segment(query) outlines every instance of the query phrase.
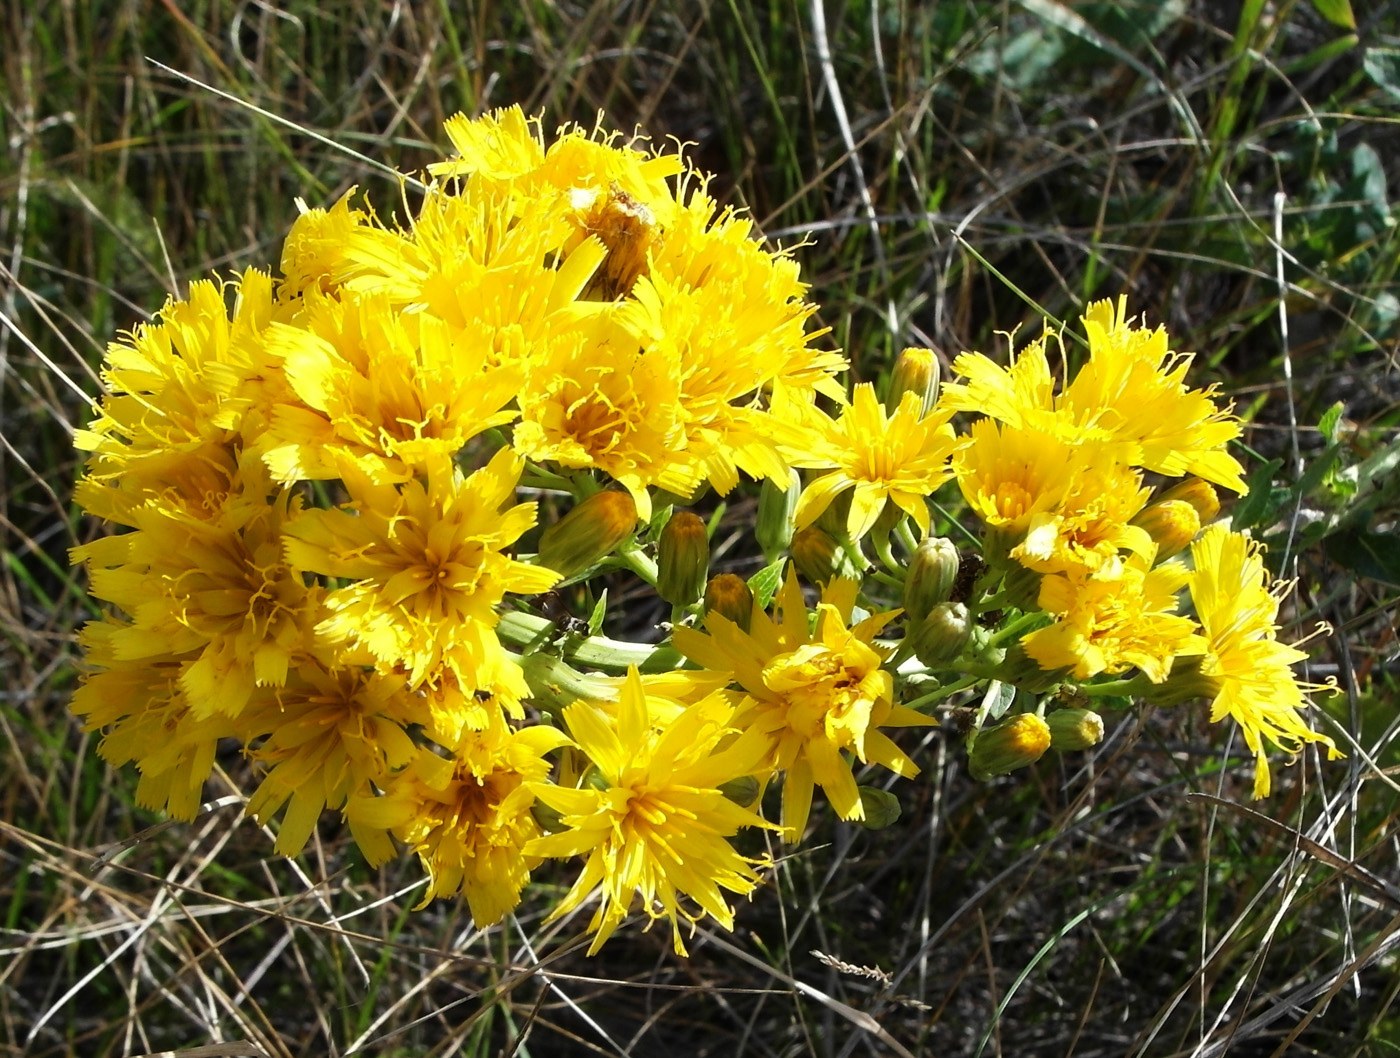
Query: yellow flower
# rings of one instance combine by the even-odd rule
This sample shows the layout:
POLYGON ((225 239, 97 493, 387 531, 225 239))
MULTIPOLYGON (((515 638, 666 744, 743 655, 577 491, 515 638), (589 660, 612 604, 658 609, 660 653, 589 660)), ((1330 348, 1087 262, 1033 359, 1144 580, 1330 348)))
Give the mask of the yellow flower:
POLYGON ((347 466, 344 481, 351 498, 351 510, 305 511, 286 526, 288 560, 301 570, 354 581, 329 593, 325 603, 331 614, 317 629, 332 641, 365 648, 382 671, 404 670, 415 688, 447 668, 463 686, 488 690, 512 701, 527 694, 518 667, 506 656, 495 635, 496 608, 507 592, 533 594, 545 591, 559 578, 554 571, 521 563, 502 552, 535 522, 535 503, 503 507, 512 498, 522 463, 509 449, 501 449, 487 465, 464 479, 449 462, 440 462, 429 470, 426 483, 416 480, 398 486, 376 483, 347 466))
POLYGON ((1298 712, 1309 703, 1306 695, 1325 687, 1298 682, 1291 669, 1308 655, 1275 639, 1280 592, 1288 586, 1270 582, 1256 543, 1219 525, 1208 528, 1192 547, 1195 570, 1190 579, 1190 592, 1206 643, 1199 671, 1215 692, 1210 720, 1217 722, 1230 715, 1239 725, 1256 760, 1254 797, 1268 796, 1271 784, 1264 740, 1290 753, 1298 753, 1306 742, 1319 742, 1328 748, 1329 759, 1341 756, 1331 739, 1310 729, 1298 712))
POLYGON ((674 631, 674 646, 693 661, 712 671, 728 671, 747 695, 734 725, 764 734, 775 745, 768 766, 785 772, 782 819, 785 841, 800 841, 809 815, 814 784, 820 785, 843 820, 862 819, 863 811, 855 779, 842 751, 850 750, 862 763, 874 762, 906 778, 918 774, 918 768, 880 728, 934 725, 934 719, 893 702, 893 676, 881 667, 889 652, 874 645, 874 637, 899 611, 876 614, 849 628, 859 582, 834 577, 825 587, 812 629, 797 580, 791 569, 776 599, 777 620, 754 605, 748 633, 715 611, 706 618, 707 635, 682 626, 674 631))
POLYGON ((1224 449, 1239 433, 1239 422, 1216 406, 1213 387, 1190 391, 1183 382, 1193 356, 1170 352, 1165 330, 1134 327, 1126 317, 1126 298, 1120 298, 1116 310, 1109 300, 1092 303, 1083 318, 1090 345, 1089 362, 1057 397, 1046 354, 1046 337, 1031 343, 1004 370, 980 353, 964 353, 954 361, 954 370, 968 381, 944 385, 940 402, 945 408, 983 413, 1015 427, 1027 426, 1054 433, 1069 441, 1096 440, 1122 446, 1115 460, 1175 477, 1190 473, 1240 493, 1245 489, 1240 464, 1224 449))
POLYGON ((177 819, 193 820, 201 803, 204 783, 211 773, 219 740, 239 733, 231 717, 194 715, 179 679, 187 660, 169 655, 121 661, 113 638, 130 630, 130 624, 110 618, 85 624, 80 636, 86 663, 102 668, 87 672, 73 696, 70 709, 83 720, 85 732, 106 728, 98 748, 100 758, 117 768, 134 761, 140 774, 135 794, 136 803, 143 808, 165 811, 177 819))
POLYGON ((570 742, 565 734, 545 724, 512 731, 497 710, 479 729, 464 729, 443 758, 424 749, 390 781, 385 797, 361 797, 352 802, 347 817, 390 829, 416 852, 429 876, 429 887, 418 907, 462 891, 478 929, 493 924, 518 905, 522 889, 541 857, 524 853, 528 844, 543 833, 531 812, 536 798, 529 784, 545 780, 551 767, 543 755, 570 742))
POLYGON ((723 692, 714 693, 674 714, 670 701, 654 712, 651 699, 633 667, 616 703, 616 720, 596 704, 582 700, 565 708, 564 718, 576 744, 592 763, 595 778, 579 790, 537 782, 530 785, 539 800, 561 814, 566 830, 529 842, 526 856, 588 857, 581 875, 547 921, 566 915, 601 885, 601 900, 588 929, 596 934, 588 953, 596 952, 624 919, 636 893, 650 918, 671 921, 675 952, 686 955, 678 919, 696 922, 706 913, 727 929, 733 929, 733 913, 721 890, 746 895, 761 881, 754 862, 743 857, 725 840, 743 826, 769 826, 758 815, 728 800, 719 787, 755 772, 768 750, 768 740, 751 734, 732 740, 732 705, 723 692), (680 902, 684 895, 700 907, 696 913, 680 902))
MULTIPOLYGON (((248 802, 247 813, 264 824, 284 806, 288 806, 274 849, 280 855, 295 856, 304 848, 323 810, 341 808, 352 795, 370 795, 375 787, 384 788, 391 773, 407 764, 418 751, 404 728, 418 719, 419 700, 406 690, 402 676, 385 676, 352 666, 339 665, 332 669, 314 660, 298 667, 292 680, 274 696, 267 696, 239 720, 247 742, 266 736, 249 754, 270 769, 248 802)), ((394 853, 384 829, 364 825, 352 815, 348 820, 358 845, 372 864, 384 863, 394 853)))
POLYGON ((1010 552, 1012 556, 1028 568, 1045 573, 1080 572, 1110 581, 1119 577, 1123 568, 1122 550, 1146 559, 1155 554, 1155 546, 1147 530, 1130 523, 1146 503, 1151 491, 1142 485, 1141 473, 1127 466, 1106 461, 1086 465, 1074 479, 1058 508, 1032 514, 1024 540, 1010 552))
POLYGON ((798 503, 794 521, 800 530, 815 521, 837 496, 853 488, 847 528, 852 539, 860 539, 872 528, 888 501, 912 516, 923 534, 928 534, 929 520, 926 498, 953 474, 948 460, 965 442, 956 437, 948 422, 953 412, 947 409, 921 417, 922 398, 912 392, 905 395, 896 411, 888 417, 875 395, 873 384, 857 385, 853 399, 835 422, 808 405, 792 404, 793 426, 784 432, 785 453, 795 466, 833 468, 807 485, 798 503))
POLYGON ((1166 564, 1147 571, 1142 561, 1125 563, 1119 577, 1109 580, 1091 578, 1083 573, 1048 575, 1040 581, 1039 608, 1058 617, 1054 623, 1022 637, 1025 652, 1045 670, 1071 668, 1075 677, 1085 680, 1100 673, 1120 673, 1135 665, 1155 683, 1165 681, 1174 656, 1187 650, 1196 627, 1190 619, 1176 615, 1178 593, 1190 575, 1183 565, 1166 564))
POLYGON ((106 394, 90 427, 74 432, 75 447, 92 453, 87 466, 87 480, 109 486, 122 495, 109 500, 108 510, 116 514, 155 496, 168 497, 173 482, 188 478, 208 484, 208 464, 228 465, 249 400, 244 388, 267 366, 261 342, 263 331, 276 316, 269 276, 249 268, 236 282, 193 281, 187 300, 166 302, 156 323, 140 325, 121 342, 109 344, 103 375, 106 394), (231 316, 224 299, 229 288, 238 291, 231 316))
POLYGON ((285 240, 280 261, 281 280, 277 289, 278 299, 286 301, 313 292, 332 294, 345 279, 353 275, 353 269, 347 268, 345 258, 346 247, 355 231, 369 223, 371 218, 364 211, 350 208, 349 202, 358 189, 351 187, 330 209, 310 208, 299 198, 295 201, 299 215, 292 225, 285 240))
POLYGON ((1035 517, 1055 510, 1061 505, 1083 469, 1101 456, 1102 449, 1096 446, 1075 445, 1051 433, 1031 428, 1007 426, 990 417, 974 422, 968 432, 969 443, 953 456, 953 466, 960 488, 969 505, 985 523, 1015 541, 1022 537, 1035 517))
POLYGON ((502 410, 514 397, 520 382, 519 370, 487 366, 484 348, 463 331, 454 332, 432 314, 393 311, 385 297, 346 294, 337 300, 310 293, 296 326, 275 325, 267 331, 268 352, 282 363, 294 403, 277 404, 260 444, 276 479, 283 482, 336 478, 349 461, 375 482, 404 481, 431 462, 453 458, 473 435, 512 420, 516 413, 502 410))
POLYGON ((123 662, 174 654, 186 658, 179 680, 194 716, 237 715, 259 685, 281 685, 292 662, 308 648, 320 605, 320 588, 308 588, 283 560, 284 535, 300 504, 289 490, 273 490, 262 467, 250 459, 244 466, 237 491, 228 493, 216 517, 151 502, 131 512, 137 531, 73 549, 73 559, 86 561, 90 570, 90 593, 117 605, 133 617, 132 624, 111 631, 111 649, 123 662))
POLYGON ((651 517, 650 488, 658 486, 679 495, 689 495, 704 477, 704 465, 690 455, 686 431, 688 414, 680 395, 679 366, 659 351, 642 351, 631 337, 602 321, 597 326, 557 336, 533 367, 528 384, 520 395, 522 419, 513 433, 515 449, 530 459, 552 460, 566 467, 597 467, 626 488, 636 502, 638 517, 645 522, 651 517))
POLYGON ((524 364, 555 332, 605 308, 601 303, 587 304, 578 300, 607 256, 607 249, 596 237, 574 241, 568 202, 561 198, 532 201, 526 213, 516 218, 501 197, 474 181, 455 195, 436 187, 427 194, 408 231, 390 230, 372 223, 356 227, 347 236, 340 271, 331 277, 347 292, 384 297, 394 310, 424 311, 444 322, 455 337, 460 331, 489 364, 524 364))

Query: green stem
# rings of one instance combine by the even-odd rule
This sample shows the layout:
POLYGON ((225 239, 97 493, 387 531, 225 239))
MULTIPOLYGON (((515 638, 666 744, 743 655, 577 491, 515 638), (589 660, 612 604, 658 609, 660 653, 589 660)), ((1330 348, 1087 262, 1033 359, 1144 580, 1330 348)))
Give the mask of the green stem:
POLYGON ((503 642, 530 652, 548 649, 566 661, 588 667, 623 672, 633 665, 646 672, 663 672, 677 669, 684 659, 671 646, 632 643, 599 636, 568 636, 556 643, 557 627, 553 622, 536 615, 518 611, 503 614, 496 630, 499 637, 503 642))
POLYGON ((982 677, 970 675, 954 683, 941 687, 918 698, 911 702, 905 703, 908 708, 919 710, 935 704, 950 696, 979 682, 982 677))
POLYGON ((1144 694, 1152 685, 1150 680, 1141 672, 1129 678, 1092 684, 1082 684, 1077 688, 1080 693, 1091 698, 1104 697, 1134 697, 1144 694))
POLYGON ((897 562, 892 554, 890 537, 887 533, 875 536, 874 545, 877 555, 884 566, 893 573, 897 575, 902 568, 897 562))
POLYGON ((639 548, 632 548, 627 550, 619 552, 616 557, 629 569, 654 588, 657 582, 658 572, 656 562, 647 555, 639 548))
POLYGON ((1034 612, 1023 615, 1006 626, 998 630, 988 641, 988 647, 996 647, 1008 639, 1013 638, 1019 638, 1024 631, 1030 631, 1044 623, 1045 614, 1040 612, 1034 612))
POLYGON ((563 492, 571 494, 576 494, 577 487, 574 479, 557 474, 532 464, 527 464, 520 481, 520 485, 524 487, 563 492))
POLYGON ((914 554, 918 547, 918 543, 909 524, 908 520, 901 520, 897 527, 896 531, 899 535, 900 541, 911 556, 914 554))

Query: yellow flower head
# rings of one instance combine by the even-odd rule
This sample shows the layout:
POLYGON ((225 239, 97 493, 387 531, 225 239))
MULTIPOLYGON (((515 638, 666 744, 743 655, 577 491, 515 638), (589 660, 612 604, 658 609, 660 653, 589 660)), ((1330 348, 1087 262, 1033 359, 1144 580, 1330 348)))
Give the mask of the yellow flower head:
POLYGON ((519 904, 521 891, 541 857, 525 854, 526 846, 543 833, 531 812, 535 797, 529 784, 544 781, 551 767, 543 755, 569 742, 567 735, 545 724, 512 731, 497 711, 479 730, 464 729, 445 758, 421 749, 406 769, 392 778, 385 797, 357 799, 346 815, 389 829, 416 852, 429 876, 429 887, 419 906, 462 892, 479 929, 495 923, 519 904))
POLYGON ((182 478, 205 481, 209 464, 227 464, 232 458, 226 450, 238 442, 238 429, 249 402, 244 387, 267 366, 260 335, 275 317, 270 277, 250 268, 234 283, 223 284, 207 280, 192 282, 187 300, 166 302, 156 323, 140 325, 121 342, 109 344, 102 378, 107 392, 89 429, 75 431, 74 446, 92 453, 87 468, 88 479, 111 486, 127 497, 111 509, 127 508, 155 496, 168 495, 172 482, 182 478), (229 288, 238 290, 231 316, 224 299, 229 288))
POLYGON ((1070 668, 1077 679, 1088 679, 1100 673, 1119 673, 1136 666, 1155 683, 1166 679, 1173 657, 1189 648, 1195 627, 1190 619, 1176 615, 1178 591, 1184 586, 1189 575, 1184 566, 1169 563, 1147 571, 1142 561, 1129 561, 1115 580, 1093 579, 1082 572, 1048 575, 1041 580, 1039 608, 1057 617, 1054 623, 1022 637, 1025 652, 1046 670, 1070 668))
POLYGON ((149 503, 131 513, 137 532, 101 539, 72 551, 73 558, 89 563, 92 595, 120 606, 134 621, 111 632, 111 646, 120 661, 175 654, 186 658, 179 680, 195 716, 238 715, 258 685, 281 685, 291 664, 310 645, 312 628, 319 616, 321 589, 307 587, 283 560, 284 534, 300 505, 289 490, 274 489, 257 461, 246 461, 236 491, 229 493, 215 517, 195 515, 186 508, 149 503))
POLYGON ((598 886, 602 898, 588 929, 596 933, 589 954, 596 952, 624 919, 637 894, 651 920, 666 918, 672 923, 674 950, 686 955, 679 919, 695 922, 707 914, 727 929, 733 929, 733 912, 721 891, 748 895, 760 880, 754 862, 741 856, 726 839, 743 826, 769 826, 759 816, 727 799, 719 787, 757 771, 768 749, 768 740, 752 733, 733 738, 733 705, 723 692, 714 693, 676 713, 673 701, 662 702, 657 710, 634 667, 620 693, 614 717, 594 703, 581 700, 565 708, 564 718, 576 744, 593 764, 593 778, 578 790, 532 782, 531 788, 540 801, 561 814, 565 830, 532 841, 525 849, 526 856, 588 857, 579 879, 551 914, 553 921, 577 907, 598 886), (684 895, 700 907, 697 913, 680 902, 684 895))
POLYGON ((1103 579, 1117 579, 1124 565, 1119 553, 1124 550, 1143 558, 1151 558, 1156 548, 1148 531, 1130 523, 1146 503, 1151 491, 1142 485, 1141 474, 1130 467, 1105 460, 1082 467, 1057 509, 1033 513, 1024 539, 1010 554, 1028 568, 1044 573, 1081 572, 1103 579))
POLYGON ((1007 426, 989 417, 974 422, 968 432, 968 445, 953 456, 953 468, 965 499, 982 521, 1013 541, 1023 537, 1035 517, 1059 509, 1080 473, 1101 450, 1094 447, 1071 444, 1051 433, 1032 428, 1007 426))
POLYGON ((292 224, 284 243, 280 264, 282 279, 277 288, 278 299, 289 300, 313 292, 330 295, 356 270, 346 262, 346 249, 356 230, 370 223, 371 217, 364 211, 350 208, 349 204, 357 189, 351 186, 330 209, 310 208, 299 197, 296 201, 299 216, 292 224))
POLYGON ((179 820, 194 820, 201 803, 204 783, 211 775, 219 740, 238 733, 233 720, 225 715, 199 716, 192 711, 179 679, 187 660, 170 656, 121 660, 116 641, 130 630, 130 624, 111 618, 87 623, 79 634, 86 662, 101 669, 85 673, 70 705, 74 714, 83 719, 85 732, 108 728, 97 748, 102 759, 117 768, 134 761, 140 774, 134 798, 142 808, 165 811, 179 820))
POLYGON ((853 489, 847 528, 852 539, 860 539, 872 528, 888 501, 912 516, 923 534, 928 534, 929 520, 926 498, 952 475, 949 458, 966 443, 955 435, 949 423, 953 411, 944 409, 921 417, 922 401, 918 394, 906 393, 896 411, 888 417, 869 383, 857 385, 852 402, 843 409, 841 417, 833 422, 810 405, 791 404, 795 422, 785 433, 785 453, 796 467, 835 468, 813 480, 803 491, 794 517, 799 530, 814 522, 838 495, 853 489))
POLYGON ((1214 389, 1188 390, 1183 381, 1192 359, 1190 355, 1171 353, 1165 331, 1134 327, 1126 315, 1126 299, 1121 297, 1116 308, 1108 300, 1092 303, 1082 319, 1091 346, 1088 363, 1057 397, 1043 338, 1029 344, 1005 370, 980 353, 964 353, 954 361, 954 370, 968 381, 944 385, 940 403, 946 408, 983 413, 1015 427, 1028 426, 1058 434, 1069 441, 1096 440, 1122 447, 1115 460, 1171 476, 1191 473, 1240 493, 1245 490, 1240 464, 1224 449, 1239 433, 1238 422, 1215 404, 1214 389))
POLYGON ((309 295, 296 326, 276 325, 268 329, 268 352, 282 363, 293 402, 277 405, 261 444, 276 479, 286 482, 335 478, 349 461, 375 482, 403 482, 430 463, 453 458, 472 436, 513 419, 515 412, 501 410, 513 399, 521 381, 518 369, 488 368, 483 347, 462 331, 452 331, 432 314, 395 312, 385 297, 347 294, 338 299, 309 295))
POLYGON ((1298 712, 1309 703, 1306 694, 1325 688, 1297 681, 1291 669, 1308 655, 1276 640, 1280 585, 1271 585, 1256 543, 1219 525, 1208 528, 1191 548, 1195 569, 1190 580, 1190 592, 1206 643, 1199 671, 1216 690, 1210 719, 1216 723, 1228 715, 1238 723, 1256 760, 1254 796, 1267 796, 1271 785, 1264 740, 1290 753, 1298 753, 1304 743, 1317 742, 1326 746, 1330 757, 1341 756, 1331 739, 1310 729, 1298 712))
POLYGON ((688 453, 687 411, 682 401, 676 365, 659 351, 641 351, 630 337, 603 326, 562 334, 550 342, 550 352, 535 363, 528 384, 520 395, 522 419, 513 433, 515 450, 534 460, 551 460, 571 468, 598 467, 631 492, 641 521, 651 519, 650 487, 659 486, 679 495, 689 495, 704 477, 704 466, 688 453))
POLYGON ((500 449, 488 464, 465 479, 445 460, 429 470, 426 483, 415 479, 401 486, 375 483, 350 466, 343 471, 352 509, 305 511, 286 526, 288 559, 297 569, 354 581, 329 593, 325 602, 331 614, 317 629, 330 640, 366 648, 382 671, 405 671, 413 688, 436 678, 440 668, 445 666, 463 686, 490 690, 510 700, 526 693, 518 668, 505 657, 494 632, 497 606, 507 592, 533 594, 545 591, 559 578, 554 571, 521 563, 502 552, 536 521, 533 502, 502 508, 513 496, 522 465, 509 449, 500 449))
POLYGON ((711 613, 706 622, 708 635, 684 627, 674 630, 674 645, 686 656, 709 670, 730 672, 747 696, 734 723, 747 731, 758 731, 773 741, 769 767, 784 771, 783 824, 785 841, 800 841, 809 815, 814 784, 820 785, 843 820, 863 819, 863 810, 850 763, 842 755, 848 749, 863 763, 877 763, 902 776, 911 777, 920 771, 880 728, 933 725, 934 719, 893 702, 893 676, 881 667, 888 652, 874 645, 874 637, 899 611, 876 614, 850 628, 858 582, 834 577, 825 587, 813 628, 795 574, 790 570, 776 601, 776 620, 754 605, 748 633, 720 614, 711 613))
MULTIPOLYGON (((246 741, 258 742, 250 755, 270 768, 248 803, 247 813, 263 824, 288 805, 274 849, 280 855, 295 856, 304 848, 323 810, 340 808, 354 795, 368 795, 385 785, 391 773, 409 763, 417 750, 404 727, 417 719, 418 699, 407 691, 402 677, 379 675, 354 666, 327 667, 318 659, 299 666, 291 680, 275 695, 266 695, 239 720, 246 741)), ((364 826, 351 817, 352 833, 370 863, 382 863, 394 854, 384 830, 364 826)))

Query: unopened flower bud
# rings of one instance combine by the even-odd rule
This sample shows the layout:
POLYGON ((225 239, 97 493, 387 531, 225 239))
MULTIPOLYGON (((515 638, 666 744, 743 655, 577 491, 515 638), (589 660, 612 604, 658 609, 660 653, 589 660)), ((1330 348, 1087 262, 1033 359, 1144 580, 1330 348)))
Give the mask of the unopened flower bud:
POLYGON ((969 756, 970 773, 980 781, 1029 766, 1040 759, 1051 745, 1051 732, 1045 720, 1033 713, 1021 713, 977 734, 969 756))
POLYGON ((540 564, 556 571, 567 578, 586 569, 606 556, 631 535, 637 524, 636 504, 626 491, 606 490, 594 494, 575 506, 565 517, 545 530, 541 536, 538 557, 540 564))
POLYGON ((937 401, 940 381, 940 364, 934 349, 910 347, 904 349, 896 360, 892 372, 889 390, 886 399, 886 409, 892 414, 897 410, 905 393, 912 392, 919 396, 921 402, 920 417, 926 415, 937 401))
POLYGON ((901 814, 901 808, 898 798, 888 791, 868 786, 859 786, 858 791, 864 817, 858 820, 861 826, 870 830, 883 830, 897 822, 901 814))
POLYGON ((1191 505, 1198 514, 1201 525, 1205 526, 1211 524, 1218 518, 1221 506, 1218 495, 1213 486, 1200 478, 1187 478, 1171 488, 1164 491, 1157 497, 1157 501, 1183 501, 1191 505))
POLYGON ((1104 724, 1101 716, 1092 710, 1081 708, 1063 708, 1051 712, 1046 721, 1050 732, 1051 748, 1063 752, 1087 749, 1102 741, 1104 734, 1104 724))
POLYGON ((754 599, 752 591, 741 577, 731 573, 724 573, 711 578, 704 593, 704 609, 707 615, 714 613, 727 618, 744 631, 749 629, 754 599))
POLYGON ((1159 561, 1166 560, 1186 549, 1201 529, 1199 513, 1185 500, 1161 500, 1148 505, 1133 518, 1130 524, 1143 528, 1157 545, 1157 557, 1159 561))
POLYGON ((755 776, 741 776, 721 784, 718 789, 725 798, 733 803, 746 808, 752 806, 760 794, 760 784, 755 776))
POLYGON ((800 573, 812 583, 823 584, 834 575, 839 547, 834 537, 816 525, 812 525, 796 533, 791 544, 792 557, 800 573))
POLYGON ((945 537, 924 537, 910 559, 903 594, 903 605, 910 622, 920 622, 934 606, 950 599, 957 580, 960 564, 960 555, 952 541, 945 537))
POLYGON ((540 827, 547 833, 556 833, 567 828, 561 813, 544 802, 537 799, 530 808, 531 814, 540 827))
POLYGON ((772 561, 791 544, 795 528, 794 516, 801 491, 800 479, 795 471, 791 471, 788 484, 784 487, 770 479, 764 479, 760 489, 755 536, 768 561, 772 561))
POLYGON ((926 666, 939 667, 957 658, 963 651, 970 639, 973 625, 968 609, 963 603, 943 602, 932 607, 922 620, 910 626, 911 644, 917 658, 926 666))
POLYGON ((709 559, 709 544, 705 522, 691 511, 677 511, 669 520, 659 536, 657 590, 662 599, 674 606, 687 606, 699 599, 706 583, 709 559))
POLYGON ((847 534, 853 490, 845 490, 837 495, 816 519, 814 525, 834 537, 847 534))

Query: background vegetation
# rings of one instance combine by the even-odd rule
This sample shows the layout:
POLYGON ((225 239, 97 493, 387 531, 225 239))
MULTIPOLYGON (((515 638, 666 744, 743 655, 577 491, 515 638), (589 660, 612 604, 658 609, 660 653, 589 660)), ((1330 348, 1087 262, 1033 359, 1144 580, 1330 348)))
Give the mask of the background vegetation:
POLYGON ((5 5, 0 179, 0 528, 0 1055, 378 1055, 1400 1055, 1397 746, 1397 381, 1400 4, 1327 0, 1017 1, 557 0, 553 2, 115 0, 5 5), (275 261, 298 197, 322 205, 359 183, 385 212, 404 213, 396 183, 343 149, 411 170, 442 154, 444 117, 516 102, 554 122, 594 120, 685 141, 724 199, 746 205, 772 240, 796 244, 822 318, 862 379, 875 377, 904 343, 994 352, 1099 298, 1124 293, 1235 400, 1268 474, 1235 519, 1269 540, 1275 569, 1298 580, 1287 610, 1295 639, 1327 620, 1309 677, 1336 677, 1342 692, 1315 721, 1349 751, 1347 761, 1278 770, 1274 797, 1252 806, 1243 748, 1194 708, 1122 717, 1094 755, 986 784, 973 783, 946 728, 907 743, 926 774, 898 786, 905 818, 879 834, 826 822, 740 915, 735 935, 696 937, 689 962, 672 957, 665 934, 628 927, 594 960, 581 956, 578 922, 540 925, 562 879, 543 873, 517 919, 483 936, 452 900, 415 914, 417 866, 368 871, 333 826, 297 862, 271 859, 271 840, 238 812, 248 764, 229 753, 196 823, 164 826, 132 805, 133 775, 109 771, 65 708, 77 675, 73 627, 93 612, 67 562, 67 548, 102 531, 74 514, 72 430, 86 420, 104 344, 198 275, 275 261))

